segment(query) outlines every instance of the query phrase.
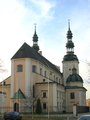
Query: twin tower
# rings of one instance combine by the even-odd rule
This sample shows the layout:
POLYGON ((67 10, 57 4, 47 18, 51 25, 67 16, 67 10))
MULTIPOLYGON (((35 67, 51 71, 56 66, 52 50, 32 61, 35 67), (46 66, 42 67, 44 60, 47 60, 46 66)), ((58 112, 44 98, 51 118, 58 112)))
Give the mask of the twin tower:
MULTIPOLYGON (((68 26, 67 37, 66 50, 66 54, 63 59, 62 64, 63 62, 63 74, 64 86, 66 86, 66 81, 68 77, 68 76, 72 74, 72 69, 75 68, 76 69, 76 73, 79 74, 79 61, 77 57, 74 53, 74 44, 72 40, 73 35, 71 30, 70 29, 70 21, 68 21, 68 26)), ((35 27, 35 31, 33 37, 33 46, 32 46, 38 53, 39 49, 38 42, 38 37, 36 33, 36 25, 35 27)))

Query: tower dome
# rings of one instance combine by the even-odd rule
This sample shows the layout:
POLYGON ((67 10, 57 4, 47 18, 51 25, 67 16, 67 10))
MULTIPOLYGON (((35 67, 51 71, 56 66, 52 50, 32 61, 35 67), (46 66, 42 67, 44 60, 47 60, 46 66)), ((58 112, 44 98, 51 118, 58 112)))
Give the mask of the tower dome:
POLYGON ((67 79, 66 83, 71 82, 83 82, 83 80, 80 75, 76 74, 71 74, 73 75, 70 75, 67 79))
POLYGON ((71 82, 83 82, 83 80, 80 75, 77 74, 77 69, 74 67, 72 70, 72 75, 71 75, 67 78, 66 83, 71 82))

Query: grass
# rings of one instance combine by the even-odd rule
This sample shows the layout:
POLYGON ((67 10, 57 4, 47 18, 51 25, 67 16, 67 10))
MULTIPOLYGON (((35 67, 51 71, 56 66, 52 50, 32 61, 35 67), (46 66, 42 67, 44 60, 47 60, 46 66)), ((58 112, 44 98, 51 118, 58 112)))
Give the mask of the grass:
MULTIPOLYGON (((23 119, 27 119, 31 120, 35 119, 36 120, 48 120, 48 118, 23 118, 23 119)), ((59 118, 49 118, 51 120, 66 120, 68 118, 64 117, 63 118, 61 117, 59 118)))

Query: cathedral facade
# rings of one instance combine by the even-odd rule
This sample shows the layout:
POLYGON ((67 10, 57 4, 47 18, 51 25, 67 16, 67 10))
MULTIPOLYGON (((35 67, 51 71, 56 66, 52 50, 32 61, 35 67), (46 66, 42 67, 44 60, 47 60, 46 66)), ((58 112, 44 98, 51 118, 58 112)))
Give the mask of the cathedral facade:
POLYGON ((33 37, 33 45, 32 47, 30 46, 26 43, 24 43, 14 55, 11 59, 11 76, 1 82, 0 86, 0 90, 2 90, 2 85, 3 87, 3 92, 6 93, 5 97, 5 101, 4 105, 5 109, 4 111, 8 111, 8 106, 12 111, 27 112, 31 112, 33 108, 34 113, 35 112, 37 100, 39 98, 41 102, 42 108, 42 112, 47 112, 48 110, 51 112, 61 112, 65 111, 68 112, 72 112, 72 108, 73 104, 77 104, 79 106, 86 106, 86 90, 83 86, 83 80, 79 74, 79 61, 77 57, 74 53, 74 44, 72 40, 73 35, 70 29, 70 23, 68 23, 67 39, 66 48, 66 54, 63 59, 62 62, 63 67, 63 71, 61 74, 60 68, 52 63, 43 56, 41 51, 39 51, 38 41, 38 37, 36 31, 36 25, 35 27, 35 31, 33 37))

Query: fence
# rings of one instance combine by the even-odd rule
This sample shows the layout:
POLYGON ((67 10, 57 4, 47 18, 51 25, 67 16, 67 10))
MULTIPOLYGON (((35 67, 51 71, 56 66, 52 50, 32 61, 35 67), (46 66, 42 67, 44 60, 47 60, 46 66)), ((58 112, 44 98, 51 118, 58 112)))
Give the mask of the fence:
MULTIPOLYGON (((30 107, 25 107, 19 108, 21 107, 16 108, 12 107, 14 108, 10 107, 2 107, 4 108, 0 107, 0 114, 10 111, 16 111, 20 113, 27 113, 25 114, 30 113, 32 113, 32 108, 30 107)), ((69 106, 63 107, 64 106, 60 107, 54 107, 56 106, 52 107, 54 106, 49 106, 49 113, 73 113, 73 106, 69 106)), ((77 113, 82 113, 89 112, 90 109, 89 106, 77 106, 77 113)), ((48 107, 45 108, 47 109, 42 109, 42 113, 48 113, 48 107)), ((36 108, 33 108, 33 113, 37 112, 36 111, 36 108)))
POLYGON ((84 113, 89 112, 89 106, 77 106, 77 113, 84 113))

